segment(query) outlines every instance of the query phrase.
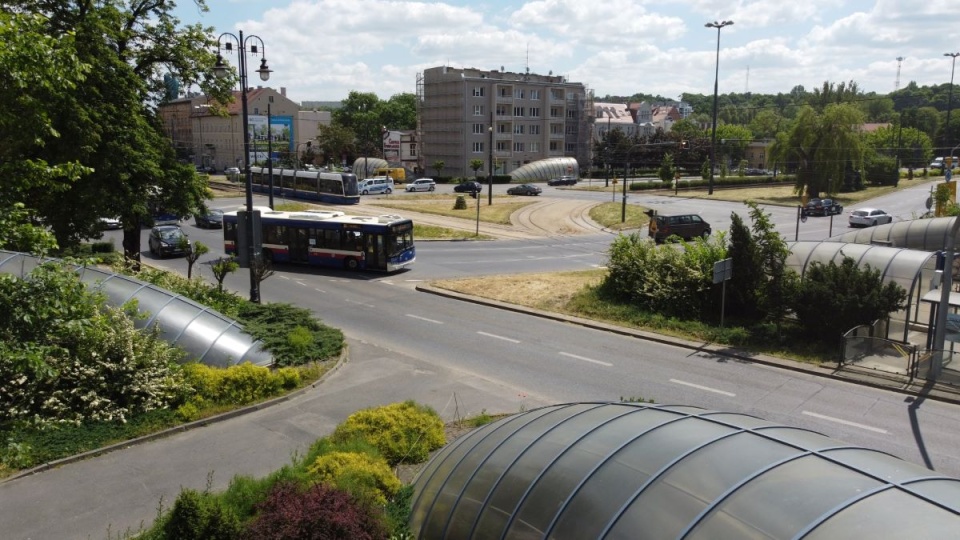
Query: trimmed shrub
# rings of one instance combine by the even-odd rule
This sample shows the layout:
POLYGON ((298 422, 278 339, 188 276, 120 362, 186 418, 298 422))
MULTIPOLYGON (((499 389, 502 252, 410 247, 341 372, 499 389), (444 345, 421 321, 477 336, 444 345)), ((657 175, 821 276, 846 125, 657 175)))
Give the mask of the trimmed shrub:
POLYGON ((316 484, 303 491, 294 483, 282 482, 277 484, 262 503, 258 504, 256 517, 248 524, 242 538, 253 540, 368 540, 388 538, 388 532, 381 515, 361 503, 348 494, 325 484, 316 484))
POLYGON ((342 351, 344 344, 344 337, 340 330, 325 325, 315 318, 309 310, 289 304, 279 303, 262 304, 247 302, 238 310, 237 319, 244 324, 244 331, 264 343, 265 348, 272 353, 277 366, 303 365, 315 361, 321 361, 337 357, 342 351), (292 334, 297 337, 291 339, 292 334))
POLYGON ((458 195, 455 200, 454 210, 463 210, 467 209, 467 204, 464 195, 458 195))
POLYGON ((189 489, 181 491, 175 503, 163 528, 166 538, 180 539, 231 540, 237 538, 243 530, 239 518, 212 496, 189 489))
POLYGON ((218 368, 196 363, 184 365, 184 371, 188 384, 194 389, 195 395, 191 401, 198 403, 205 401, 222 404, 240 405, 250 403, 278 395, 283 391, 296 388, 300 382, 299 374, 291 367, 274 372, 267 368, 247 362, 225 368, 218 368))
POLYGON ((319 456, 307 470, 316 477, 318 481, 332 485, 350 493, 356 498, 370 501, 380 505, 385 505, 389 499, 393 497, 401 487, 401 483, 385 461, 377 457, 364 453, 335 451, 319 456))
POLYGON ((331 437, 334 442, 342 442, 359 438, 367 441, 378 449, 391 466, 401 463, 421 463, 427 459, 430 452, 443 446, 446 442, 443 423, 437 413, 428 407, 409 401, 363 410, 354 413, 338 426, 331 437))

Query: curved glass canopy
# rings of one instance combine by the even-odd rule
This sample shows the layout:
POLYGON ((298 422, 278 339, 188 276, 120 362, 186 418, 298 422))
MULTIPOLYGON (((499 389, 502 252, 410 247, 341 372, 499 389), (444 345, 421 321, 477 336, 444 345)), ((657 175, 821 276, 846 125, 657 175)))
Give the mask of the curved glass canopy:
POLYGON ((579 177, 579 165, 576 159, 571 157, 558 157, 538 160, 524 165, 510 172, 511 180, 530 181, 547 180, 567 175, 577 177, 579 177))
MULTIPOLYGON (((273 359, 269 352, 262 350, 262 343, 245 334, 241 325, 219 313, 184 297, 142 281, 126 276, 91 267, 77 266, 76 270, 85 284, 104 293, 110 306, 121 306, 131 300, 136 301, 138 310, 147 316, 135 320, 136 328, 142 328, 156 325, 159 329, 161 338, 187 352, 187 360, 194 360, 207 365, 222 367, 245 362, 250 362, 256 365, 269 366, 273 364, 273 359)), ((0 250, 0 272, 23 277, 39 265, 50 260, 25 254, 0 250)))
POLYGON ((944 249, 950 229, 954 223, 955 217, 918 219, 853 230, 828 238, 827 241, 850 243, 884 245, 895 247, 928 251, 938 251, 944 249))
POLYGON ((595 539, 693 538, 697 539, 788 538, 953 538, 960 529, 960 480, 948 478, 884 453, 845 444, 811 431, 778 425, 750 416, 687 407, 624 403, 572 403, 541 408, 514 415, 477 429, 448 445, 434 456, 416 479, 410 523, 413 536, 424 539, 510 538, 595 539))

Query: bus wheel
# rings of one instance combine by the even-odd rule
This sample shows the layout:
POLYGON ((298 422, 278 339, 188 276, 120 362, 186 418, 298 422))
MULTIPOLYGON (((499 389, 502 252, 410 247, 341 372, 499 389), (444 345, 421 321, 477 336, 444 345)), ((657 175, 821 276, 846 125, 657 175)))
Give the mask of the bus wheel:
POLYGON ((355 258, 347 258, 344 263, 345 267, 350 270, 355 270, 359 267, 358 262, 355 258))

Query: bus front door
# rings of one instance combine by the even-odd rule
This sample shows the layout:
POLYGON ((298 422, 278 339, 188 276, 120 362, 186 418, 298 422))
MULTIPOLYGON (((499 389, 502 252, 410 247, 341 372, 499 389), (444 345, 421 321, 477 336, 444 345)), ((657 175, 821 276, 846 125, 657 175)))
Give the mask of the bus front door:
POLYGON ((384 243, 384 235, 378 234, 368 234, 366 238, 366 268, 374 270, 387 270, 387 264, 386 249, 384 243))

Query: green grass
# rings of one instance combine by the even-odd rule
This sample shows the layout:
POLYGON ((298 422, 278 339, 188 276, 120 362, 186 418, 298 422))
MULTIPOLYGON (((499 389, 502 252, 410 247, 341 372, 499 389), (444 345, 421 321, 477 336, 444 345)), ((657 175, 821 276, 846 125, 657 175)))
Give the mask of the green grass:
MULTIPOLYGON (((430 195, 428 199, 419 199, 411 197, 412 201, 377 201, 376 205, 387 208, 459 218, 466 220, 477 220, 477 201, 466 196, 467 208, 459 210, 453 209, 456 197, 444 196, 440 199, 436 199, 437 195, 430 195)), ((506 198, 493 197, 494 205, 488 205, 487 199, 482 193, 479 209, 479 218, 482 222, 511 225, 510 217, 514 212, 537 201, 514 201, 514 197, 506 198)))
POLYGON ((610 202, 600 204, 590 209, 590 218, 604 227, 615 230, 619 230, 636 229, 646 227, 649 221, 649 217, 644 212, 648 209, 641 206, 626 204, 626 221, 621 221, 623 214, 623 207, 622 202, 610 202))
POLYGON ((473 232, 423 224, 419 224, 414 222, 414 238, 418 240, 489 240, 494 239, 491 236, 482 234, 478 236, 473 232))

